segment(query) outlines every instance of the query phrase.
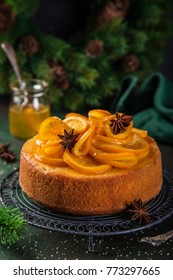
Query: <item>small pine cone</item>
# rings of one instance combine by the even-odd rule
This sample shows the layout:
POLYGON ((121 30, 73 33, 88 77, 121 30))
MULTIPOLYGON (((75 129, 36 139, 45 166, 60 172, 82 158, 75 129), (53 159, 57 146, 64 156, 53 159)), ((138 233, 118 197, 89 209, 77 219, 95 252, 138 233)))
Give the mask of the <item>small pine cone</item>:
POLYGON ((89 56, 90 56, 94 57, 102 54, 104 49, 104 45, 102 41, 100 40, 94 39, 96 40, 90 40, 87 44, 85 49, 85 53, 89 56))
POLYGON ((108 1, 107 5, 106 5, 98 16, 96 20, 96 26, 99 27, 99 26, 112 20, 115 18, 125 19, 124 18, 126 14, 129 6, 129 0, 115 0, 113 1, 108 1))
POLYGON ((23 51, 26 54, 24 55, 31 56, 36 55, 39 51, 40 50, 40 46, 37 40, 34 36, 30 35, 25 35, 27 36, 22 37, 21 42, 21 47, 23 51))
POLYGON ((124 17, 126 14, 129 7, 129 0, 115 0, 113 1, 116 7, 116 10, 119 11, 120 15, 124 18, 124 17))
POLYGON ((15 16, 12 11, 10 7, 10 6, 7 5, 3 3, 0 3, 0 34, 7 30, 9 27, 13 25, 15 18, 15 16))
POLYGON ((62 91, 65 91, 69 89, 70 85, 70 81, 69 81, 67 72, 65 68, 61 65, 55 62, 50 62, 49 64, 52 69, 53 74, 55 78, 55 83, 60 87, 62 91))
POLYGON ((134 72, 138 69, 139 65, 139 60, 137 56, 133 54, 129 55, 128 55, 124 58, 123 63, 123 69, 127 72, 134 72))

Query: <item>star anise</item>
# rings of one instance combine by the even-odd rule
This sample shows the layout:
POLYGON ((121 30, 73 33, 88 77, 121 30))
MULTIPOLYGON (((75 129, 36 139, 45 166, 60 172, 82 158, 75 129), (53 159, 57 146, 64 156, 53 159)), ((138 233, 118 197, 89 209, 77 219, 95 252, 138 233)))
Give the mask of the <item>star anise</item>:
POLYGON ((125 114, 127 113, 123 113, 122 115, 118 113, 116 113, 115 119, 111 120, 111 124, 110 125, 112 129, 114 135, 115 133, 115 135, 121 132, 124 132, 126 127, 128 127, 133 118, 133 116, 127 115, 125 114))
POLYGON ((59 142, 62 147, 62 148, 64 152, 67 148, 70 152, 72 152, 72 148, 73 148, 77 141, 78 140, 76 140, 79 135, 80 134, 74 134, 74 129, 73 129, 69 132, 67 132, 64 128, 64 135, 59 135, 58 133, 58 137, 63 140, 59 142))
POLYGON ((14 153, 10 151, 9 152, 9 148, 10 144, 4 144, 0 143, 0 157, 1 159, 6 161, 7 162, 11 162, 15 161, 16 157, 14 153))
POLYGON ((133 220, 137 220, 139 221, 139 225, 143 224, 142 223, 142 222, 151 223, 151 219, 150 215, 147 210, 147 206, 145 204, 144 206, 142 202, 140 199, 135 201, 130 205, 129 210, 132 214, 132 215, 131 219, 133 220))
POLYGON ((0 157, 3 161, 4 160, 9 163, 15 161, 16 157, 12 152, 5 152, 1 154, 0 157))

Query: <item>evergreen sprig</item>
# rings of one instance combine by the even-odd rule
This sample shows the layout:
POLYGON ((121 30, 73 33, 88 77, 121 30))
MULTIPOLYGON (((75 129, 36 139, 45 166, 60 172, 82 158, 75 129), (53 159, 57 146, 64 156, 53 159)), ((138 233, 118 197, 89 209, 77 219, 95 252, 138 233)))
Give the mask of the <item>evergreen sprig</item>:
POLYGON ((25 222, 23 218, 23 216, 21 212, 18 208, 10 207, 12 206, 5 207, 2 205, 0 205, 0 243, 6 245, 10 245, 15 243, 20 237, 22 229, 24 228, 25 222))
MULTIPOLYGON (((126 75, 133 74, 138 77, 139 83, 148 75, 153 71, 157 71, 162 61, 166 41, 172 31, 172 27, 169 20, 169 13, 171 9, 171 1, 159 0, 155 1, 151 0, 129 0, 129 5, 128 10, 123 20, 116 18, 106 23, 96 26, 96 19, 106 5, 111 1, 117 2, 113 0, 81 0, 80 7, 85 7, 87 16, 86 26, 71 38, 68 41, 55 36, 43 34, 34 24, 30 16, 37 8, 40 1, 36 0, 25 1, 21 0, 4 0, 3 2, 10 6, 15 15, 15 21, 11 28, 0 33, 0 42, 7 41, 13 44, 17 53, 24 77, 30 77, 44 79, 49 82, 50 101, 54 109, 63 108, 72 111, 78 111, 85 107, 105 107, 105 100, 108 99, 110 104, 117 93, 121 85, 121 81, 126 75), (68 77, 70 86, 67 90, 63 90, 60 83, 56 83, 50 64, 53 60, 66 70, 68 77), (40 47, 40 51, 32 56, 27 56, 21 48, 21 42, 24 35, 31 35, 35 37, 38 42, 40 47), (95 39, 103 42, 104 49, 101 55, 91 56, 87 55, 86 48, 88 41, 95 39), (135 55, 139 61, 139 67, 132 73, 127 72, 123 65, 123 60, 130 54, 135 55)), ((9 82, 15 78, 11 67, 1 49, 0 50, 0 94, 6 93, 9 94, 9 82)))
POLYGON ((11 6, 16 14, 23 14, 25 16, 29 17, 34 13, 38 6, 39 2, 38 0, 31 0, 27 1, 19 0, 6 0, 5 2, 11 6))

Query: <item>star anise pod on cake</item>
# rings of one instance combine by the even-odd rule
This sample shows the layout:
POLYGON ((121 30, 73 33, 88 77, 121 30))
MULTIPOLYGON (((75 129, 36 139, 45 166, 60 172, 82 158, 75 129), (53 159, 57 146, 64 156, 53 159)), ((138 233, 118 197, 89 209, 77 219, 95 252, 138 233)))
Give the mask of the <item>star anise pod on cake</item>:
POLYGON ((16 160, 16 157, 14 153, 10 151, 9 150, 10 144, 4 144, 0 143, 0 158, 5 161, 9 163, 10 162, 12 162, 16 160))
POLYGON ((142 223, 142 222, 151 223, 152 219, 151 221, 150 213, 149 215, 147 208, 147 205, 144 205, 140 199, 135 201, 129 206, 129 210, 132 214, 131 220, 137 220, 139 221, 139 225, 143 224, 142 223))
POLYGON ((112 129, 114 135, 115 133, 115 135, 121 132, 124 132, 126 127, 128 127, 133 118, 133 116, 127 115, 126 114, 126 113, 121 114, 117 113, 116 114, 115 119, 111 120, 111 124, 110 125, 112 129))
POLYGON ((74 134, 74 129, 73 129, 69 132, 67 132, 64 128, 64 135, 59 135, 58 133, 58 136, 62 141, 59 142, 62 147, 62 148, 64 152, 67 148, 70 152, 72 152, 72 148, 73 148, 77 141, 78 140, 76 140, 79 135, 80 134, 74 134))

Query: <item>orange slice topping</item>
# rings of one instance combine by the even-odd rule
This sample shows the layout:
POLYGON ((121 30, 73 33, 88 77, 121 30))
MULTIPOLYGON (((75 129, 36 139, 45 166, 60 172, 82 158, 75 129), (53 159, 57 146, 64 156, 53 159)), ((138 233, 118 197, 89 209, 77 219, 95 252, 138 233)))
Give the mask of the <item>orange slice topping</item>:
POLYGON ((65 151, 63 155, 63 158, 64 160, 70 167, 79 172, 81 172, 85 174, 97 174, 105 172, 111 169, 111 165, 109 164, 100 164, 96 161, 90 156, 89 155, 84 157, 77 157, 69 152, 70 151, 65 151))
POLYGON ((111 115, 107 110, 97 110, 99 109, 89 111, 88 118, 76 113, 70 113, 66 115, 64 121, 57 117, 50 117, 44 121, 41 124, 36 142, 37 148, 35 155, 38 160, 49 165, 60 166, 69 166, 75 170, 87 174, 97 174, 108 171, 112 168, 131 168, 137 164, 137 162, 141 160, 147 156, 150 150, 150 146, 148 142, 145 138, 147 137, 147 131, 139 129, 133 127, 132 117, 122 113, 118 113, 111 115), (73 139, 73 144, 69 150, 68 146, 73 139))
POLYGON ((94 131, 95 127, 95 123, 93 122, 90 127, 89 130, 86 131, 79 139, 74 147, 73 153, 74 151, 75 156, 79 156, 78 157, 87 155, 89 151, 91 144, 92 138, 94 131))
POLYGON ((104 125, 105 131, 108 137, 114 138, 118 140, 122 140, 127 138, 130 134, 133 126, 133 122, 129 123, 131 124, 126 128, 124 132, 120 132, 119 134, 114 134, 110 125, 110 121, 109 120, 105 120, 104 123, 104 125))
POLYGON ((49 157, 59 158, 57 157, 62 157, 63 152, 61 146, 59 145, 51 146, 45 145, 41 147, 41 153, 46 157, 51 156, 49 157))
POLYGON ((35 155, 36 159, 43 163, 45 163, 49 165, 58 166, 65 166, 66 164, 62 158, 58 158, 50 156, 43 154, 39 146, 36 150, 35 155))
POLYGON ((59 118, 57 117, 50 117, 48 118, 42 122, 39 131, 38 138, 41 140, 47 140, 47 141, 53 138, 57 137, 58 140, 58 134, 63 134, 65 128, 68 132, 70 129, 70 127, 59 118))
POLYGON ((147 136, 148 134, 146 130, 144 130, 136 128, 133 127, 132 130, 132 132, 137 134, 138 135, 142 138, 148 137, 147 136))
POLYGON ((68 113, 63 121, 65 123, 74 130, 75 133, 78 134, 82 133, 86 131, 89 125, 89 122, 87 118, 86 117, 76 113, 69 113, 69 115, 68 113))
MULTIPOLYGON (((131 139, 130 143, 118 143, 112 140, 113 141, 108 142, 103 140, 99 140, 99 141, 94 139, 92 142, 93 145, 97 148, 101 149, 102 151, 119 153, 124 152, 139 154, 144 152, 149 151, 149 145, 146 141, 136 134, 133 133, 130 139, 131 139)), ((104 138, 102 137, 102 139, 106 139, 104 138)))
POLYGON ((137 162, 138 161, 136 156, 132 153, 127 152, 115 153, 109 153, 103 152, 100 150, 93 147, 91 147, 90 152, 91 155, 97 160, 102 163, 110 164, 112 166, 122 168, 129 168, 135 166, 137 162))
POLYGON ((98 119, 102 119, 103 118, 111 115, 109 111, 104 110, 100 109, 93 109, 95 110, 90 110, 88 113, 88 115, 89 119, 94 120, 98 119))

